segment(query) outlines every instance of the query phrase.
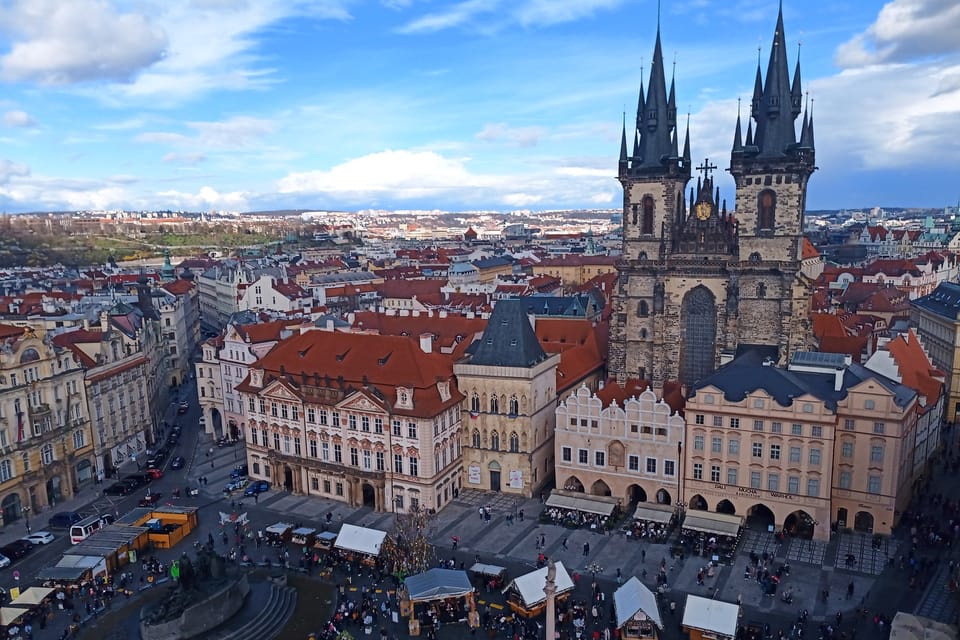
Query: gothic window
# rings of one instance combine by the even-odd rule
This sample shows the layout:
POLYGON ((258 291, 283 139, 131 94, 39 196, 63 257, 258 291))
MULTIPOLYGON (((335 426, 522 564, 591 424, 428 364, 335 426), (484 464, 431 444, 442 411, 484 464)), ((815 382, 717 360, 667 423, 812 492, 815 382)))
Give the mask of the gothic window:
POLYGON ((491 435, 491 449, 494 451, 499 451, 500 446, 499 445, 499 434, 497 431, 493 431, 491 435))
POLYGON ((713 371, 715 364, 715 351, 717 327, 716 304, 714 296, 706 287, 698 286, 689 292, 683 300, 681 313, 682 323, 682 338, 680 342, 682 346, 680 377, 684 384, 691 385, 713 371))
POLYGON ((758 197, 758 230, 773 230, 775 225, 776 194, 773 190, 769 189, 762 190, 758 197))
POLYGON ((479 430, 474 429, 472 436, 472 444, 473 448, 479 449, 481 446, 481 438, 479 430))
POLYGON ((654 201, 653 197, 648 195, 642 199, 642 217, 641 234, 653 234, 654 210, 654 201))
POLYGON ((756 297, 761 299, 766 297, 766 284, 762 282, 757 284, 756 289, 756 297))
POLYGON ((509 403, 509 414, 515 416, 519 414, 519 404, 518 400, 515 396, 511 396, 509 403))
POLYGON ((648 330, 644 328, 640 330, 640 338, 643 339, 647 339, 648 335, 648 330))
POLYGON ((638 215, 639 217, 638 208, 638 204, 631 204, 632 218, 632 223, 635 228, 638 224, 638 215))
POLYGON ((510 452, 518 453, 520 449, 519 441, 519 437, 516 432, 512 432, 510 436, 509 442, 510 452))
POLYGON ((490 413, 495 414, 499 413, 499 402, 497 396, 493 395, 490 399, 490 413))
POLYGON ((474 392, 471 398, 471 412, 480 412, 480 399, 476 392, 474 392))
POLYGON ((647 301, 641 300, 638 304, 638 316, 645 317, 649 315, 649 306, 647 301))
POLYGON ((749 262, 753 263, 757 263, 761 262, 761 256, 759 252, 754 252, 750 254, 749 258, 749 262))
POLYGON ((642 250, 639 254, 638 259, 642 261, 644 261, 648 260, 648 256, 646 252, 642 250))

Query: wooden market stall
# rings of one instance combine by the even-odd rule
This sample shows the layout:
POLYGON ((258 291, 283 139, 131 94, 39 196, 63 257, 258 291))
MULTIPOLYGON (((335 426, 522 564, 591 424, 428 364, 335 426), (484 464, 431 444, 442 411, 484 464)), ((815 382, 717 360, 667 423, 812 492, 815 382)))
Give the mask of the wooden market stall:
POLYGON ((308 547, 313 547, 316 535, 316 529, 307 527, 299 527, 291 531, 290 541, 294 544, 301 545, 308 547))
POLYGON ((99 530, 71 549, 71 555, 100 557, 105 561, 107 572, 111 574, 120 568, 136 560, 136 553, 144 549, 149 543, 149 528, 144 526, 130 526, 114 523, 99 530))
POLYGON ((334 546, 348 561, 358 561, 371 566, 375 565, 380 553, 380 549, 387 534, 384 531, 352 525, 344 522, 338 534, 334 546))
POLYGON ((176 545, 198 527, 198 507, 187 505, 180 506, 170 505, 164 505, 150 508, 142 507, 135 508, 116 521, 117 525, 127 525, 137 527, 145 527, 149 529, 148 540, 154 547, 168 549, 176 545))
MULTIPOLYGON (((544 611, 546 606, 546 596, 544 592, 548 567, 543 567, 532 572, 513 579, 502 592, 507 593, 507 601, 512 611, 525 617, 535 617, 544 611)), ((573 582, 562 562, 555 562, 556 572, 555 583, 556 587, 555 596, 558 602, 568 598, 574 587, 573 582)))
POLYGON ((42 568, 37 577, 41 584, 48 587, 72 587, 93 580, 98 576, 107 577, 108 573, 106 559, 100 556, 89 556, 65 554, 55 566, 42 568))
POLYGON ((732 640, 736 637, 740 610, 739 605, 701 597, 693 595, 687 595, 681 626, 684 631, 689 634, 690 640, 732 640))
POLYGON ((273 542, 279 541, 282 542, 290 542, 290 534, 293 530, 293 525, 288 522, 276 522, 263 530, 266 535, 267 540, 273 542))
POLYGON ((620 631, 620 637, 624 639, 651 639, 656 640, 663 629, 663 624, 655 594, 635 576, 633 576, 613 593, 617 627, 620 631))
POLYGON ((408 628, 410 636, 419 636, 423 627, 436 628, 439 621, 445 624, 467 621, 471 627, 479 627, 479 616, 476 611, 474 595, 475 591, 466 572, 461 570, 434 568, 422 573, 405 578, 401 595, 401 611, 409 616, 408 628), (416 610, 417 603, 427 605, 418 616, 416 610))
POLYGON ((575 492, 553 489, 545 501, 546 507, 541 514, 541 521, 564 526, 568 528, 585 528, 599 532, 605 532, 617 518, 621 502, 619 498, 608 496, 598 496, 575 492))
POLYGON ((328 531, 324 531, 316 535, 313 545, 315 548, 324 551, 330 551, 333 547, 337 539, 337 533, 328 531))

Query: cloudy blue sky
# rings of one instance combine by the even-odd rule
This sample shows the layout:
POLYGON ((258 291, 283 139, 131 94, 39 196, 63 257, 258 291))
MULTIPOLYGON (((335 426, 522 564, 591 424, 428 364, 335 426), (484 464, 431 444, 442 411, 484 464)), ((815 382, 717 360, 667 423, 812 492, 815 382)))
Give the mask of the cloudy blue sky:
MULTIPOLYGON (((239 211, 284 208, 503 210, 620 206, 621 192, 615 176, 622 111, 635 108, 641 74, 647 76, 659 12, 653 0, 6 0, 0 3, 0 210, 9 212, 58 209, 171 209, 239 211)), ((952 0, 784 0, 791 70, 799 42, 804 85, 815 107, 818 171, 812 178, 809 208, 954 205, 960 195, 960 3, 952 0)), ((694 160, 709 157, 726 168, 739 98, 750 99, 759 45, 765 68, 777 12, 777 0, 662 0, 661 29, 668 67, 675 59, 679 111, 690 114, 694 160)))

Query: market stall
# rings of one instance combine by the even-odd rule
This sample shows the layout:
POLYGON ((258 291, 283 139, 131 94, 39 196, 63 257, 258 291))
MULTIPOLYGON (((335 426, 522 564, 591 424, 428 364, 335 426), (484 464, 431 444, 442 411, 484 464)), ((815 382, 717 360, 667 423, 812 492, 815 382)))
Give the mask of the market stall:
POLYGON ((710 557, 716 562, 732 558, 735 552, 743 526, 744 518, 737 515, 695 510, 687 512, 682 525, 682 535, 681 540, 697 554, 710 557))
POLYGON ((35 607, 40 604, 56 590, 48 587, 29 587, 23 591, 20 595, 9 603, 9 607, 17 607, 30 608, 35 607))
POLYGON ((145 548, 149 542, 148 536, 150 531, 149 527, 139 526, 127 526, 116 524, 111 524, 94 533, 84 541, 73 547, 71 551, 71 555, 96 556, 102 558, 105 562, 108 573, 112 573, 128 563, 136 560, 136 553, 145 548))
POLYGON ((664 543, 676 525, 676 510, 673 506, 654 503, 639 503, 635 510, 627 535, 634 539, 646 539, 654 543, 664 543))
POLYGON ((409 632, 411 636, 418 636, 424 630, 435 629, 444 624, 468 621, 471 627, 479 626, 479 617, 475 612, 474 589, 465 571, 435 568, 422 573, 407 577, 404 581, 401 596, 401 608, 409 617, 409 632), (417 604, 423 605, 418 613, 416 609, 417 604))
POLYGON ((313 546, 317 529, 306 527, 300 527, 291 531, 290 542, 294 544, 306 546, 308 547, 313 546))
MULTIPOLYGON (((548 567, 543 567, 530 573, 518 577, 509 582, 503 592, 508 594, 507 601, 512 611, 525 617, 535 617, 545 610, 546 602, 546 596, 544 592, 548 567)), ((561 562, 556 562, 555 595, 558 602, 569 597, 575 585, 561 562)))
POLYGON ((19 623, 23 616, 29 613, 29 609, 9 606, 0 607, 0 626, 5 628, 19 623))
POLYGON ((265 536, 269 542, 286 542, 290 540, 291 533, 294 528, 294 524, 283 522, 278 522, 265 528, 265 536))
POLYGON ((68 554, 62 557, 55 566, 42 568, 38 574, 38 579, 43 586, 50 587, 68 587, 77 585, 94 579, 98 576, 106 577, 108 573, 106 558, 99 556, 92 556, 68 554))
POLYGON ((610 525, 619 513, 620 499, 608 496, 597 496, 574 492, 554 489, 545 502, 546 506, 540 517, 541 521, 560 525, 570 528, 587 528, 594 531, 603 532, 608 529, 610 525))
POLYGON ((621 630, 620 637, 626 639, 656 639, 663 628, 663 624, 655 594, 634 575, 613 593, 617 628, 621 630))
POLYGON ((371 566, 375 564, 380 552, 381 547, 386 536, 386 532, 374 529, 357 526, 348 523, 344 523, 339 531, 334 546, 348 561, 357 560, 371 566))
POLYGON ((313 545, 315 548, 324 551, 330 551, 333 547, 337 539, 337 533, 328 531, 324 531, 316 535, 313 545))
POLYGON ((732 640, 736 637, 740 609, 739 605, 692 595, 687 595, 681 626, 684 631, 689 634, 690 640, 732 640))
POLYGON ((476 563, 469 568, 469 571, 486 586, 489 591, 499 589, 503 587, 507 576, 507 571, 504 567, 482 563, 476 563))

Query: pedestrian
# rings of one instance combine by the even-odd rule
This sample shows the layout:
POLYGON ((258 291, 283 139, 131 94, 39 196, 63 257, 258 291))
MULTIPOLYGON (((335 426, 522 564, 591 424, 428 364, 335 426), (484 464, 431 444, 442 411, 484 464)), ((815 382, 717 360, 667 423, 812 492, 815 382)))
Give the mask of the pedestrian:
POLYGON ((646 553, 645 549, 642 549, 641 552, 641 556, 642 562, 644 562, 645 564, 645 559, 646 553))
POLYGON ((621 568, 617 568, 616 575, 616 579, 618 584, 622 584, 622 575, 621 568))
POLYGON ((589 555, 590 547, 589 542, 585 542, 583 545, 583 556, 586 557, 589 555))
POLYGON ((853 597, 854 591, 854 582, 852 581, 848 584, 847 591, 847 600, 849 600, 853 597))
POLYGON ((255 493, 254 496, 255 504, 259 503, 258 502, 259 494, 255 493))
POLYGON ((524 518, 524 511, 521 507, 518 512, 519 521, 522 522, 523 522, 524 518))
POLYGON ((480 508, 479 509, 479 516, 480 514, 481 521, 484 521, 485 511, 486 510, 482 507, 480 508))
POLYGON ((452 537, 452 547, 453 551, 456 551, 458 546, 459 541, 459 537, 455 535, 453 536, 452 537))

